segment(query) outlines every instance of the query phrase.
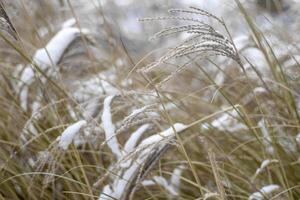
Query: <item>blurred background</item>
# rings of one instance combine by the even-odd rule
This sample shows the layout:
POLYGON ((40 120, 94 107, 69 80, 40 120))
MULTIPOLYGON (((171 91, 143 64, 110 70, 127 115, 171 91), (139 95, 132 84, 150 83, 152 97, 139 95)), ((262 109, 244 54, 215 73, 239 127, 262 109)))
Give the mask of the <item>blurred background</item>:
MULTIPOLYGON (((150 23, 143 23, 138 21, 139 18, 166 16, 169 9, 174 8, 187 8, 190 6, 195 6, 208 11, 225 20, 233 36, 236 37, 247 34, 246 26, 237 10, 238 9, 234 1, 216 0, 155 0, 151 1, 143 0, 83 0, 73 1, 59 0, 49 1, 37 0, 33 1, 27 0, 22 0, 18 1, 7 1, 6 6, 11 12, 9 12, 11 19, 22 33, 22 37, 33 44, 39 44, 38 36, 43 39, 48 37, 60 28, 61 24, 72 16, 72 12, 75 12, 82 27, 88 27, 101 45, 105 45, 109 39, 114 40, 118 42, 122 41, 132 57, 136 62, 144 55, 166 40, 154 41, 149 42, 148 40, 153 34, 161 29, 166 23, 162 22, 150 23), (35 25, 35 30, 32 30, 32 26, 25 26, 19 18, 26 20, 35 25), (37 32, 39 34, 25 34, 37 32), (71 5, 74 10, 70 10, 71 5)), ((275 29, 286 40, 290 39, 291 41, 297 36, 299 12, 299 1, 295 0, 248 0, 241 2, 248 12, 253 18, 260 28, 267 32, 275 29)), ((166 22, 175 24, 179 22, 170 21, 166 22)), ((167 43, 172 42, 168 39, 167 43)), ((176 40, 180 40, 179 36, 176 40)))

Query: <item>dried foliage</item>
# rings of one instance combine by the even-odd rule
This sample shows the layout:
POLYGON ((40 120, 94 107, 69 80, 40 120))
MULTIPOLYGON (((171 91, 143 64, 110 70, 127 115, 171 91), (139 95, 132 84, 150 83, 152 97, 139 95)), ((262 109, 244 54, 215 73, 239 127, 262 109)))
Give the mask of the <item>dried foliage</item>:
MULTIPOLYGON (((235 21, 232 16, 223 19, 200 8, 176 9, 169 10, 170 16, 143 19, 142 37, 137 37, 132 24, 115 7, 123 5, 126 14, 141 11, 141 6, 132 7, 116 1, 107 1, 100 5, 93 2, 84 4, 80 1, 32 1, 22 0, 18 2, 8 2, 21 10, 15 16, 7 11, 8 4, 2 5, 0 14, 2 18, 0 60, 0 199, 107 199, 254 199, 300 199, 299 179, 299 147, 300 143, 299 124, 300 97, 298 76, 299 72, 299 37, 294 35, 284 40, 273 25, 261 28, 253 20, 245 7, 246 3, 236 0, 232 11, 240 23, 241 19, 249 32, 238 37, 234 28, 227 26, 227 21, 235 21), (160 49, 140 59, 151 44, 144 36, 145 30, 156 32, 153 38, 160 49), (114 21, 125 23, 128 34, 115 25, 114 21), (161 30, 157 22, 166 23, 167 27, 161 30), (129 46, 137 42, 140 46, 129 46), (108 12, 114 16, 109 18, 108 12)), ((137 0, 135 5, 150 5, 145 13, 151 13, 151 4, 160 2, 137 0)), ((155 15, 161 15, 156 8, 155 15)), ((291 29, 297 30, 297 24, 291 29)))

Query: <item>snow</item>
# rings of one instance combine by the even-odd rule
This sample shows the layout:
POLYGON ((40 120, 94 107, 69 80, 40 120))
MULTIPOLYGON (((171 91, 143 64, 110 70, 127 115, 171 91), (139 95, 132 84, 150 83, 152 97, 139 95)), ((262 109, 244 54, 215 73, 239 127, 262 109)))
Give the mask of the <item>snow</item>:
POLYGON ((208 193, 205 193, 203 199, 203 200, 207 200, 212 198, 213 200, 213 197, 217 197, 221 196, 217 193, 213 193, 212 192, 208 193))
POLYGON ((71 18, 69 19, 62 24, 62 28, 68 28, 74 26, 76 23, 76 19, 75 18, 71 18))
POLYGON ((272 141, 268 131, 265 124, 265 120, 263 119, 258 122, 258 126, 260 127, 263 137, 263 142, 266 148, 266 150, 269 154, 273 154, 274 153, 274 149, 271 143, 272 143, 272 141))
POLYGON ((33 135, 35 136, 39 134, 37 130, 31 120, 27 122, 24 127, 20 137, 23 142, 27 142, 27 137, 25 136, 29 135, 33 135))
POLYGON ((110 108, 113 99, 115 98, 115 95, 111 95, 107 97, 106 97, 104 101, 103 108, 103 112, 101 117, 103 128, 105 132, 106 141, 108 146, 116 157, 119 159, 123 156, 122 155, 117 138, 115 135, 115 127, 113 123, 112 124, 111 106, 110 108))
MULTIPOLYGON (((121 167, 122 170, 118 171, 117 175, 114 179, 113 183, 109 187, 108 185, 104 187, 102 192, 99 197, 99 200, 110 199, 120 199, 130 184, 132 179, 138 174, 141 166, 154 154, 150 153, 156 150, 155 147, 162 148, 164 144, 158 145, 164 138, 174 136, 174 131, 172 127, 170 128, 157 134, 150 136, 142 141, 135 149, 136 156, 131 156, 126 154, 119 158, 120 162, 116 163, 116 168, 121 167), (111 198, 107 196, 113 197, 111 198)), ((172 125, 177 132, 183 131, 187 126, 179 123, 172 125)), ((110 96, 106 98, 104 107, 108 110, 110 106, 109 106, 114 96, 110 96)), ((108 126, 107 131, 111 131, 112 134, 112 128, 110 123, 111 119, 108 114, 105 118, 111 126, 108 126)), ((170 187, 173 189, 174 186, 178 185, 178 180, 173 176, 173 181, 170 187)), ((178 176, 181 172, 177 170, 175 172, 178 176)), ((141 134, 142 130, 141 129, 137 135, 141 134)), ((131 140, 134 140, 138 137, 135 137, 131 140)), ((114 145, 118 144, 116 140, 114 145)), ((132 141, 131 144, 136 143, 132 141)), ((127 144, 131 147, 132 145, 127 144)), ((168 186, 171 184, 167 184, 168 186)))
POLYGON ((250 63, 247 62, 244 66, 246 70, 251 71, 253 70, 251 65, 253 65, 262 75, 266 76, 269 68, 268 69, 268 64, 263 53, 258 49, 253 47, 251 47, 246 49, 241 52, 242 55, 247 58, 247 59, 250 63))
POLYGON ((170 179, 170 185, 171 185, 175 188, 176 188, 177 193, 180 186, 180 182, 181 182, 180 178, 184 168, 184 166, 177 166, 179 167, 175 168, 170 179))
MULTIPOLYGON (((33 58, 33 62, 43 70, 46 70, 49 66, 56 65, 60 60, 64 52, 67 48, 74 40, 74 39, 78 37, 81 31, 77 28, 74 28, 70 27, 68 28, 64 28, 59 31, 48 43, 45 47, 37 50, 33 58)), ((21 81, 24 83, 29 84, 33 81, 34 76, 34 72, 32 68, 31 67, 27 67, 24 71, 21 77, 21 81)), ((85 28, 84 30, 83 28, 82 33, 87 34, 88 32, 85 28)))
POLYGON ((49 33, 49 29, 46 27, 42 27, 38 29, 38 33, 39 37, 44 37, 49 33))
POLYGON ((83 126, 84 126, 88 123, 85 120, 81 120, 71 125, 65 129, 61 136, 60 136, 56 139, 59 141, 58 146, 59 147, 63 149, 63 150, 67 150, 69 145, 70 145, 75 137, 83 126))
POLYGON ((112 192, 112 191, 109 185, 106 185, 103 189, 102 193, 101 194, 98 199, 101 200, 108 200, 113 199, 109 197, 112 192))
POLYGON ((32 115, 36 116, 38 118, 42 117, 41 116, 40 111, 41 105, 39 101, 35 101, 33 102, 31 108, 32 106, 32 115))
POLYGON ((261 87, 257 87, 252 91, 256 94, 265 93, 267 93, 267 90, 265 88, 261 87))
POLYGON ((24 86, 24 87, 20 93, 20 100, 21 108, 22 108, 26 111, 27 111, 28 103, 28 93, 29 89, 28 86, 24 86))
POLYGON ((29 158, 27 162, 28 162, 28 163, 32 168, 35 167, 36 163, 36 162, 33 158, 29 158))
POLYGON ((153 105, 146 105, 148 106, 144 106, 140 108, 136 109, 131 112, 131 114, 124 118, 124 121, 126 121, 131 118, 137 116, 135 115, 139 115, 141 113, 145 112, 148 108, 152 106, 153 105))
POLYGON ((111 188, 108 184, 104 187, 102 192, 99 197, 98 200, 106 200, 121 199, 122 195, 126 189, 126 187, 135 173, 139 170, 140 166, 139 161, 132 163, 132 165, 125 171, 123 175, 120 174, 119 173, 117 178, 115 178, 114 182, 111 188))
POLYGON ((169 184, 166 179, 160 176, 154 176, 153 178, 156 183, 166 189, 171 195, 176 196, 178 195, 177 191, 172 187, 173 186, 169 184))
POLYGON ((288 68, 290 66, 298 65, 300 62, 300 56, 298 55, 292 55, 290 59, 286 60, 282 65, 284 68, 288 68))
POLYGON ((34 76, 34 72, 32 68, 30 67, 26 67, 22 73, 20 80, 24 83, 29 84, 31 83, 32 79, 34 76))
POLYGON ((177 133, 182 131, 183 130, 187 127, 186 125, 179 123, 177 123, 173 125, 173 126, 166 130, 157 134, 151 136, 142 141, 139 147, 144 147, 153 144, 157 143, 162 140, 171 136, 174 136, 174 132, 173 128, 175 129, 177 133))
POLYGON ((273 163, 278 163, 279 161, 275 159, 271 160, 269 159, 265 159, 267 160, 264 160, 261 164, 260 168, 257 169, 255 174, 254 177, 255 177, 259 174, 269 165, 273 163))
POLYGON ((138 141, 140 138, 150 126, 149 124, 144 124, 146 125, 143 125, 135 131, 127 141, 125 144, 124 149, 125 153, 126 151, 127 153, 132 151, 136 145, 138 141))
POLYGON ((136 36, 133 34, 137 34, 142 32, 142 28, 141 23, 138 23, 138 15, 135 14, 137 13, 130 13, 132 14, 127 14, 127 17, 121 20, 122 27, 124 31, 127 35, 129 35, 136 36))
MULTIPOLYGON (((242 123, 241 124, 237 118, 239 117, 237 111, 233 110, 225 113, 221 116, 210 123, 212 127, 219 129, 220 131, 224 131, 235 132, 242 130, 246 130, 247 128, 247 126, 242 123)), ((205 129, 208 129, 209 125, 209 124, 206 123, 201 126, 205 129)))
POLYGON ((259 191, 254 193, 249 196, 248 200, 262 200, 264 199, 264 195, 265 196, 281 188, 280 187, 280 186, 272 184, 272 185, 265 186, 259 191))
POLYGON ((249 40, 250 40, 248 36, 249 35, 242 34, 234 38, 233 42, 238 51, 242 50, 243 49, 249 45, 249 40))
MULTIPOLYGON (((33 59, 35 63, 39 66, 50 66, 53 64, 57 64, 61 58, 63 54, 66 49, 71 43, 80 33, 81 32, 78 28, 77 28, 67 27, 69 28, 64 28, 59 31, 49 42, 46 46, 47 47, 37 50, 36 52, 33 59)), ((85 29, 81 30, 85 34, 89 32, 85 29)))
POLYGON ((215 84, 220 86, 221 85, 224 83, 225 79, 224 73, 222 71, 218 73, 217 74, 215 77, 215 84))
POLYGON ((278 162, 278 160, 272 160, 266 159, 268 160, 264 160, 262 163, 260 168, 262 169, 269 165, 269 164, 274 162, 278 162))
POLYGON ((67 110, 71 118, 75 121, 77 120, 77 116, 73 108, 73 106, 72 108, 70 104, 67 104, 67 110))
POLYGON ((184 0, 184 4, 190 5, 194 5, 202 9, 213 13, 220 14, 221 14, 224 6, 224 1, 222 0, 208 0, 210 1, 202 0, 198 1, 192 0, 184 0))
POLYGON ((94 96, 99 96, 100 94, 104 94, 109 95, 118 94, 119 90, 112 85, 112 83, 116 81, 117 78, 115 74, 116 72, 113 70, 108 70, 98 74, 94 77, 89 77, 88 79, 84 80, 75 81, 73 85, 77 88, 73 93, 74 98, 79 102, 88 101, 96 97, 94 96))
POLYGON ((155 176, 154 175, 153 180, 145 180, 141 183, 145 186, 150 186, 158 184, 159 185, 169 192, 170 195, 174 196, 178 196, 179 192, 180 182, 180 177, 182 173, 183 167, 184 166, 179 166, 175 168, 169 181, 167 181, 164 177, 160 176, 155 176))
POLYGON ((119 199, 122 195, 128 183, 128 180, 130 180, 138 169, 140 168, 140 165, 137 163, 132 163, 132 164, 128 170, 126 171, 125 172, 121 180, 118 181, 114 188, 115 193, 113 194, 116 194, 116 198, 119 199))
POLYGON ((152 180, 144 180, 142 183, 143 186, 150 186, 155 185, 155 182, 152 180))
MULTIPOLYGON (((57 65, 63 55, 63 54, 70 44, 78 37, 80 33, 87 34, 88 30, 84 29, 81 31, 77 28, 68 27, 60 30, 48 43, 45 47, 37 50, 34 55, 32 60, 41 70, 46 71, 49 67, 53 65, 57 65)), ((20 95, 21 107, 25 110, 27 110, 28 92, 28 88, 30 84, 34 81, 34 75, 35 77, 34 69, 33 65, 26 67, 23 71, 20 77, 20 85, 19 83, 20 95)))
POLYGON ((175 109, 177 108, 176 104, 173 103, 173 102, 169 102, 163 105, 161 105, 160 104, 159 109, 162 111, 166 110, 166 111, 170 110, 175 109))
POLYGON ((300 133, 298 133, 297 137, 296 135, 296 140, 299 145, 300 145, 300 133))

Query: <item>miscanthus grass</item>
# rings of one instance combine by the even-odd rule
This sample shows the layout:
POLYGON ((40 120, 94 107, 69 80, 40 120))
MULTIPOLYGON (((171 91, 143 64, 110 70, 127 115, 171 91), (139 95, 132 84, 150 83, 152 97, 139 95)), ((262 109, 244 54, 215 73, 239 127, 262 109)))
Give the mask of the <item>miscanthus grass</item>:
MULTIPOLYGON (((257 26, 242 3, 236 0, 234 13, 248 29, 248 34, 237 37, 226 23, 231 19, 222 19, 211 13, 196 7, 171 9, 168 16, 140 19, 146 27, 163 23, 167 26, 150 38, 161 41, 160 50, 151 52, 138 62, 132 57, 110 21, 106 19, 105 12, 94 3, 96 11, 93 16, 103 19, 101 39, 99 39, 99 27, 91 25, 79 17, 82 10, 77 10, 76 3, 72 1, 41 3, 30 12, 24 0, 17 5, 23 18, 14 18, 12 13, 6 12, 7 4, 0 4, 1 67, 0 75, 0 199, 172 199, 247 199, 252 200, 275 199, 288 199, 295 200, 300 198, 300 145, 299 112, 300 100, 298 75, 299 69, 297 45, 294 49, 285 40, 277 39, 278 47, 270 39, 279 36, 257 26), (47 23, 36 16, 58 21, 47 23), (289 45, 289 49, 284 51, 278 46, 289 45), (43 4, 43 13, 39 8, 43 4)), ((88 7, 87 12, 91 14, 93 9, 88 7)))

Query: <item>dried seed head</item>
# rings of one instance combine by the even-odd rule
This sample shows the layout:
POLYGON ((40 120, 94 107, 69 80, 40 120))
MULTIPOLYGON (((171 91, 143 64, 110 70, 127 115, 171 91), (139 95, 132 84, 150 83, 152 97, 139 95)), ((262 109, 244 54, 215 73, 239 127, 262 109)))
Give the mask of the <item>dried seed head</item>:
POLYGON ((15 39, 17 40, 17 33, 8 16, 9 15, 7 15, 2 2, 0 2, 0 30, 5 32, 7 33, 15 39))
MULTIPOLYGON (((175 34, 182 33, 186 33, 190 35, 188 39, 174 47, 168 50, 161 58, 154 62, 142 68, 141 71, 145 74, 151 72, 157 68, 162 64, 171 63, 169 62, 173 60, 182 57, 187 57, 191 56, 200 59, 206 58, 212 56, 224 56, 234 60, 239 64, 241 63, 238 53, 235 48, 233 42, 221 33, 220 33, 213 27, 209 24, 202 20, 202 18, 198 18, 204 16, 214 20, 226 30, 226 26, 223 20, 212 14, 206 11, 196 8, 192 7, 189 9, 173 9, 169 11, 172 14, 183 14, 194 15, 190 17, 175 16, 171 16, 154 18, 146 18, 140 21, 174 20, 184 21, 185 25, 168 27, 156 33, 152 38, 153 39, 169 36, 175 34)), ((161 83, 165 82, 177 73, 183 70, 188 65, 182 65, 184 66, 179 66, 177 70, 162 81, 161 83)))

